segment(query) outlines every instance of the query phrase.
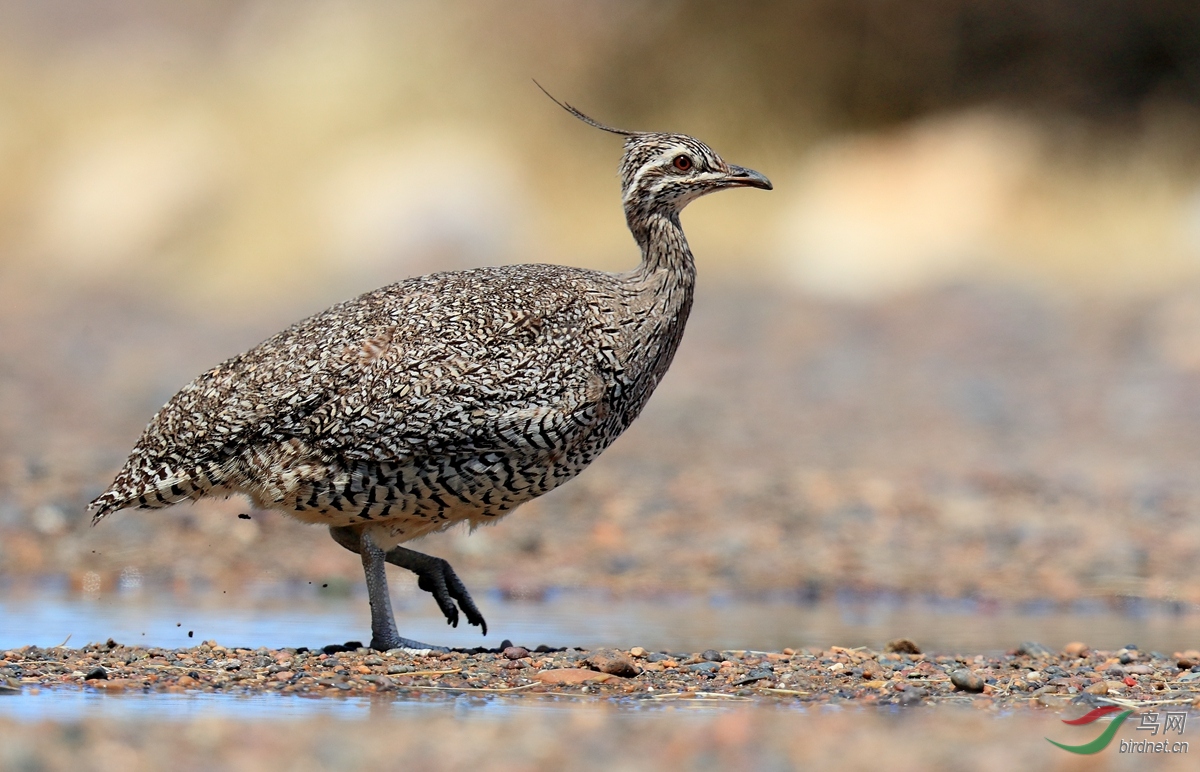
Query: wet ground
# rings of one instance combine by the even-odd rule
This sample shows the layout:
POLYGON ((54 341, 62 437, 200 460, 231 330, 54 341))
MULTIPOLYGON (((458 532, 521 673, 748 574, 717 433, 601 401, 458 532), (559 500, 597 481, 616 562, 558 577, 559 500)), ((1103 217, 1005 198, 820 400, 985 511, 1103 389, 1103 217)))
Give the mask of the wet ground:
POLYGON ((897 639, 878 652, 865 647, 767 651, 652 652, 645 649, 532 651, 515 645, 493 653, 380 651, 332 645, 322 650, 229 648, 210 640, 182 650, 128 646, 111 641, 78 649, 25 647, 3 652, 0 661, 0 767, 19 769, 316 769, 354 767, 389 769, 789 769, 832 766, 851 769, 1077 769, 1082 758, 1047 743, 1047 738, 1075 746, 1090 742, 1106 724, 1064 725, 1105 708, 1117 731, 1105 756, 1086 756, 1088 769, 1187 768, 1200 702, 1200 651, 1167 656, 1134 648, 1104 651, 1073 643, 1056 652, 1030 642, 997 657, 924 653, 911 641, 897 639), (1172 751, 1149 755, 1129 752, 1129 743, 1144 740, 1147 720, 1162 724, 1172 714, 1181 731, 1162 732, 1172 751))

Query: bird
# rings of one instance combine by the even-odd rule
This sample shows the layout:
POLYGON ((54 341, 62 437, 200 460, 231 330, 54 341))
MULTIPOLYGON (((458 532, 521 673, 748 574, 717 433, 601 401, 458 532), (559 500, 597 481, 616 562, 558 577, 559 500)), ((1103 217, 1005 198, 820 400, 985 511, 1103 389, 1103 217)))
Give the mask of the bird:
POLYGON ((155 414, 110 486, 89 504, 93 525, 122 508, 157 509, 188 500, 244 494, 259 509, 280 511, 302 522, 326 526, 337 544, 360 555, 369 596, 372 649, 446 650, 399 635, 388 593, 386 563, 409 569, 455 628, 461 613, 486 636, 486 620, 448 562, 400 545, 458 524, 487 525, 578 475, 634 421, 667 371, 677 351, 693 304, 696 268, 679 216, 685 205, 704 195, 729 188, 773 189, 769 179, 757 171, 728 163, 706 144, 686 134, 624 130, 600 123, 537 85, 557 105, 588 125, 624 138, 619 173, 625 219, 642 256, 634 269, 620 273, 549 264, 518 264, 436 273, 400 281, 332 306, 197 376, 155 414))

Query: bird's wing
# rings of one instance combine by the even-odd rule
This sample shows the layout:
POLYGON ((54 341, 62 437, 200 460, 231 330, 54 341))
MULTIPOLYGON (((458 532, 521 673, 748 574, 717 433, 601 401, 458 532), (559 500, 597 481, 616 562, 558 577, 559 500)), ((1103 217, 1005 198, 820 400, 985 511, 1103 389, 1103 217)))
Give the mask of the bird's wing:
POLYGON ((91 505, 98 515, 132 505, 161 506, 193 495, 197 475, 207 475, 206 486, 219 485, 220 465, 251 449, 266 451, 298 439, 325 461, 352 459, 396 460, 556 441, 603 396, 586 341, 591 317, 567 271, 556 266, 516 266, 451 274, 435 274, 377 290, 311 317, 199 376, 178 393, 155 415, 113 485, 91 505))

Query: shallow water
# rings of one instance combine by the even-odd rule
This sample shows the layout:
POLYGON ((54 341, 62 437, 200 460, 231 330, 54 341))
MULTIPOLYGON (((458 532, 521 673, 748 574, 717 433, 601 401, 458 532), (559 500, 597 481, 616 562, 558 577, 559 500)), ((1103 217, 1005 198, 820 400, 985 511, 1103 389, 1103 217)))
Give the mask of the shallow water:
MULTIPOLYGON (((1200 611, 1194 608, 1130 602, 1118 607, 1098 603, 1078 603, 1066 609, 1045 603, 1010 607, 962 601, 905 601, 847 596, 816 604, 700 598, 648 601, 602 598, 585 594, 559 593, 542 602, 506 600, 497 594, 480 596, 480 605, 492 626, 486 639, 474 628, 449 628, 424 596, 400 594, 396 614, 405 635, 432 643, 454 646, 496 645, 505 638, 526 646, 642 646, 652 650, 697 651, 709 648, 775 650, 790 646, 880 646, 899 635, 913 638, 926 651, 981 653, 1002 651, 1030 639, 1054 647, 1080 639, 1101 650, 1135 644, 1145 651, 1171 652, 1200 646, 1200 611)), ((210 639, 234 647, 314 647, 369 637, 366 595, 354 592, 336 597, 277 588, 246 597, 206 594, 175 595, 145 591, 89 599, 64 590, 8 591, 0 602, 0 650, 24 645, 55 646, 68 639, 71 647, 112 638, 122 643, 182 648, 210 639)), ((273 694, 251 695, 137 693, 105 694, 66 686, 0 698, 0 715, 30 719, 70 720, 96 714, 186 719, 206 715, 265 718, 308 716, 360 717, 416 710, 507 714, 515 710, 555 708, 545 701, 510 698, 305 697, 273 694)))
MULTIPOLYGON (((831 645, 880 647, 889 639, 908 636, 928 651, 999 652, 1031 639, 1053 647, 1078 639, 1103 650, 1133 643, 1144 649, 1168 652, 1200 646, 1200 608, 1129 601, 1117 607, 1103 603, 1005 605, 957 600, 905 600, 847 595, 816 604, 724 598, 666 598, 649 601, 559 591, 543 601, 514 601, 493 593, 478 596, 480 608, 490 623, 488 636, 462 622, 457 629, 449 627, 426 595, 400 592, 395 606, 401 634, 430 643, 455 647, 494 646, 505 639, 531 647, 541 644, 558 647, 641 646, 651 650, 697 651, 709 648, 767 650, 831 645)), ((71 647, 111 638, 129 645, 187 647, 208 639, 236 647, 314 647, 369 638, 368 606, 363 591, 338 596, 276 588, 239 597, 222 594, 169 594, 147 590, 90 599, 61 589, 0 592, 0 650, 24 645, 55 646, 68 639, 71 647)))

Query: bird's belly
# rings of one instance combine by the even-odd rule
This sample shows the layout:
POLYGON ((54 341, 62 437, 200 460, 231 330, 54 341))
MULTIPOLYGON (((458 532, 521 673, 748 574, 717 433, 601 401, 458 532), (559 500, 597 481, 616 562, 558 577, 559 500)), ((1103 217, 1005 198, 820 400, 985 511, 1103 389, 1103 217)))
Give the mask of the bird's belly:
POLYGON ((334 526, 370 525, 386 527, 392 538, 386 540, 396 544, 445 529, 465 520, 473 527, 498 520, 523 503, 544 494, 577 475, 600 451, 587 449, 582 453, 552 453, 533 458, 518 458, 498 453, 443 461, 419 466, 410 464, 360 463, 350 472, 333 470, 319 479, 297 480, 290 486, 273 486, 270 492, 247 491, 260 507, 278 510, 304 522, 334 526))

